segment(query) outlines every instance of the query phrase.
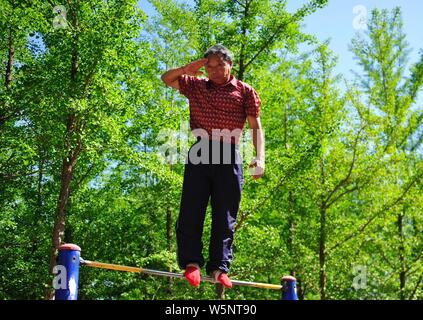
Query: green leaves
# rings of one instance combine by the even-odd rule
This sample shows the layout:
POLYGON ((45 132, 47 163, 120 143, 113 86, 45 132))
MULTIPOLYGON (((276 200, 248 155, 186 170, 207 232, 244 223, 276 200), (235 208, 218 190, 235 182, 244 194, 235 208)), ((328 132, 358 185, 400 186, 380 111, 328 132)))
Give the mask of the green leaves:
MULTIPOLYGON (((163 86, 160 76, 165 70, 185 64, 201 56, 208 47, 218 42, 227 45, 235 55, 234 68, 237 77, 249 83, 259 92, 262 102, 261 117, 266 139, 266 173, 260 181, 253 181, 247 172, 248 158, 243 159, 245 181, 234 246, 233 277, 242 280, 260 281, 278 284, 282 275, 292 274, 297 277, 300 298, 366 299, 421 298, 423 210, 421 144, 421 110, 417 98, 422 86, 422 57, 407 69, 407 48, 400 11, 373 11, 367 35, 354 38, 351 47, 363 71, 356 84, 346 83, 346 90, 341 89, 342 76, 333 73, 337 61, 328 41, 320 44, 300 29, 303 18, 326 5, 327 1, 310 0, 296 12, 287 12, 284 1, 206 0, 191 2, 152 0, 158 15, 149 18, 137 5, 137 1, 81 1, 65 5, 67 28, 53 28, 53 7, 46 1, 14 2, 0 0, 0 53, 6 62, 13 42, 14 55, 10 86, 0 85, 0 264, 1 299, 43 299, 53 228, 60 211, 65 219, 64 241, 79 244, 86 259, 179 272, 176 260, 174 226, 178 215, 184 166, 182 162, 168 163, 159 154, 164 141, 159 139, 167 129, 176 140, 180 138, 189 118, 188 102, 177 92, 163 86), (367 271, 367 287, 356 291, 353 286, 357 268, 367 271), (313 43, 314 49, 307 53, 298 52, 297 43, 313 43)), ((194 292, 184 281, 81 268, 80 297, 86 299, 210 299, 215 297, 213 285, 206 284, 194 292)), ((279 299, 281 293, 239 288, 226 292, 229 299, 279 299)), ((206 245, 210 235, 210 215, 208 211, 203 241, 206 245)), ((246 135, 243 142, 252 148, 251 136, 246 135)), ((172 145, 181 152, 181 140, 172 145)), ((7 76, 4 63, 0 75, 7 76)))

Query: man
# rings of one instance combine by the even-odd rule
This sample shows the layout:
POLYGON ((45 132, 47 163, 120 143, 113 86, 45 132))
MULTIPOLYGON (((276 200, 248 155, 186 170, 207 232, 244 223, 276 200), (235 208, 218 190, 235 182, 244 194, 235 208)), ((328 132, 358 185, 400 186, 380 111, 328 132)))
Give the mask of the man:
POLYGON ((178 265, 185 270, 184 275, 191 285, 198 287, 201 279, 200 268, 205 264, 202 252, 202 236, 204 220, 209 198, 211 198, 212 214, 211 235, 209 249, 209 260, 206 266, 206 272, 228 288, 233 286, 227 274, 232 260, 232 245, 234 234, 234 228, 241 198, 243 180, 242 163, 239 150, 239 140, 247 119, 253 132, 253 141, 257 156, 249 166, 254 171, 253 178, 258 179, 264 174, 264 144, 260 118, 260 99, 256 91, 249 85, 236 79, 231 73, 233 63, 231 53, 223 45, 215 45, 206 51, 204 58, 190 63, 182 67, 170 70, 163 74, 161 78, 165 84, 180 91, 189 100, 190 116, 190 126, 198 141, 190 148, 185 166, 180 212, 176 226, 178 265), (204 65, 209 78, 196 78, 203 73, 198 70, 204 65))

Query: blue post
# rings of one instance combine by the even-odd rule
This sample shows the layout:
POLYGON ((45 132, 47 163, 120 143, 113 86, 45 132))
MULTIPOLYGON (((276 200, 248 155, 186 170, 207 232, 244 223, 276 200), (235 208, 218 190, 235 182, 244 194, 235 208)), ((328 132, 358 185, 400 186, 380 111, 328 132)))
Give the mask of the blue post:
POLYGON ((55 287, 55 300, 77 300, 78 289, 79 273, 80 253, 81 249, 79 246, 72 244, 64 244, 59 247, 59 251, 58 264, 56 267, 56 272, 57 272, 54 283, 55 287))
POLYGON ((296 286, 296 278, 291 276, 284 276, 282 279, 282 300, 298 300, 296 286))

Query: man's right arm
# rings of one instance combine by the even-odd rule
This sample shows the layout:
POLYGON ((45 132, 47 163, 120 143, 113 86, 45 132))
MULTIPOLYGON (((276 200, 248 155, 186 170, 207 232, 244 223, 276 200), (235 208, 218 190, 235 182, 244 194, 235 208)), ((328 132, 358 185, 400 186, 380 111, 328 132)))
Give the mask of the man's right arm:
POLYGON ((185 74, 193 76, 202 75, 202 72, 199 71, 200 68, 205 65, 205 64, 208 60, 207 58, 203 58, 190 63, 182 67, 176 68, 177 69, 172 69, 164 73, 161 77, 162 81, 167 85, 171 87, 179 90, 180 89, 178 80, 181 75, 185 74))
POLYGON ((169 70, 162 75, 161 78, 162 80, 166 85, 179 90, 179 83, 178 79, 181 75, 186 74, 185 69, 185 67, 182 67, 178 68, 169 70))

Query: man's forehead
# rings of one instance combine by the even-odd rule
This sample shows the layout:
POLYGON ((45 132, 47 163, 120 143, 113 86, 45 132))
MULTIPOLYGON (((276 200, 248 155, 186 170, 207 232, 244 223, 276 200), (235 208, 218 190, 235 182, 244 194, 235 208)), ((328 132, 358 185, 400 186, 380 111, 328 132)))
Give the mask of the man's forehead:
POLYGON ((208 58, 208 62, 207 60, 206 65, 210 65, 222 63, 229 63, 223 59, 224 58, 218 55, 210 55, 208 58))

